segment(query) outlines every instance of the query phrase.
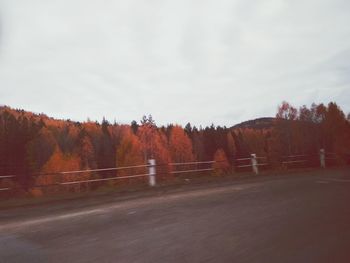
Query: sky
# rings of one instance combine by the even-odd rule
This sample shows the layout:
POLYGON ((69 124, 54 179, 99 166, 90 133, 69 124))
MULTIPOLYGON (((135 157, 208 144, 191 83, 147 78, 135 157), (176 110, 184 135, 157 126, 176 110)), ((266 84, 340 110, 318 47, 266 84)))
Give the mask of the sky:
POLYGON ((228 127, 245 120, 275 115, 278 106, 284 99, 297 107, 307 104, 335 101, 347 114, 350 109, 350 1, 346 0, 185 0, 119 0, 62 0, 58 1, 36 0, 0 0, 0 104, 46 114, 52 117, 77 121, 106 119, 120 123, 129 123, 133 120, 139 121, 143 115, 151 114, 158 125, 173 123, 184 125, 188 122, 196 126, 214 124, 228 127))

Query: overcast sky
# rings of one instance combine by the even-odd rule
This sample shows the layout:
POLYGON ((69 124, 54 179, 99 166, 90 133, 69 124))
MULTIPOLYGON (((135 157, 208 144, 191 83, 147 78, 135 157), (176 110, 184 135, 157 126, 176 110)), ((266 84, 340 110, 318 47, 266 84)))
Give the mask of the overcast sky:
POLYGON ((270 0, 211 0, 151 0, 147 1, 127 0, 62 0, 58 1, 36 0, 0 0, 0 104, 46 114, 55 117, 82 121, 88 118, 100 121, 104 115, 111 122, 129 123, 133 120, 140 120, 143 114, 152 114, 157 124, 171 123, 205 125, 211 124, 231 126, 241 121, 264 116, 275 116, 277 105, 284 99, 297 106, 305 104, 336 101, 346 112, 350 112, 350 0, 292 0, 288 1, 270 0))

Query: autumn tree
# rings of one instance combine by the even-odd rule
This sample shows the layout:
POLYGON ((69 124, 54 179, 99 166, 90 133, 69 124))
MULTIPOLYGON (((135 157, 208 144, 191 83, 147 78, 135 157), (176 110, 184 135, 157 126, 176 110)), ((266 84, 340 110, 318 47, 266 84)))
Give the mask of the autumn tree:
MULTIPOLYGON (((131 166, 140 165, 144 164, 144 160, 141 143, 139 139, 133 132, 130 128, 129 131, 125 133, 118 148, 116 152, 116 166, 119 167, 131 166)), ((145 168, 137 168, 126 171, 121 170, 117 172, 118 175, 135 174, 139 174, 146 173, 145 168)))
MULTIPOLYGON (((57 144, 55 149, 49 160, 45 163, 43 167, 40 175, 36 177, 36 185, 51 185, 56 184, 62 182, 77 181, 87 179, 85 174, 65 173, 68 172, 76 171, 81 169, 81 160, 79 156, 75 154, 64 154, 57 144), (64 174, 60 172, 65 172, 64 174)), ((79 185, 75 185, 72 189, 76 189, 79 188, 79 185)), ((50 192, 50 188, 46 188, 46 192, 50 192)))
POLYGON ((232 169, 230 169, 231 167, 226 155, 223 149, 219 148, 215 153, 213 158, 214 158, 215 163, 214 161, 213 167, 214 171, 214 175, 222 175, 227 173, 232 169))
POLYGON ((132 130, 135 135, 136 135, 139 127, 138 123, 134 120, 130 123, 132 124, 130 125, 132 130))
POLYGON ((26 146, 26 159, 29 169, 32 174, 39 173, 44 165, 49 159, 53 153, 57 144, 56 140, 51 131, 45 127, 40 130, 40 131, 26 146))
POLYGON ((234 159, 236 157, 237 151, 236 143, 235 142, 234 137, 231 131, 230 131, 228 132, 227 133, 227 145, 230 158, 234 159))
POLYGON ((184 130, 189 137, 190 139, 192 136, 193 129, 190 123, 187 123, 185 126, 184 130))
MULTIPOLYGON (((103 168, 114 167, 115 163, 115 146, 112 141, 110 132, 109 127, 110 125, 108 121, 104 118, 103 118, 101 126, 101 131, 102 131, 99 143, 99 148, 97 152, 97 163, 99 168, 103 168)), ((109 176, 106 173, 105 176, 109 176)))
POLYGON ((206 159, 205 152, 204 144, 203 131, 198 130, 196 127, 194 127, 192 133, 192 142, 194 154, 195 159, 201 161, 205 160, 206 159))
POLYGON ((25 189, 29 187, 32 182, 31 177, 32 174, 27 161, 27 151, 26 151, 28 143, 35 138, 40 130, 44 125, 40 118, 34 119, 32 115, 27 113, 22 110, 14 110, 8 107, 0 107, 0 175, 7 175, 12 174, 16 175, 16 181, 25 189))
POLYGON ((137 134, 140 140, 142 147, 145 161, 146 161, 150 158, 154 158, 155 142, 158 136, 158 133, 156 125, 151 115, 147 116, 149 117, 143 116, 143 117, 141 121, 141 125, 138 129, 138 130, 137 134))
POLYGON ((162 166, 157 167, 157 172, 160 176, 164 177, 164 175, 168 174, 170 167, 165 164, 171 163, 171 159, 168 147, 168 142, 166 134, 160 130, 158 130, 154 120, 150 114, 148 117, 144 116, 141 121, 141 125, 138 130, 137 134, 140 140, 143 153, 145 161, 146 163, 150 159, 156 159, 158 164, 161 164, 162 166))
POLYGON ((89 136, 85 135, 80 139, 80 140, 78 153, 81 158, 82 164, 82 168, 85 169, 95 169, 97 168, 97 164, 95 158, 95 153, 94 148, 91 141, 89 136))
POLYGON ((249 155, 253 153, 257 154, 259 156, 265 156, 266 154, 266 147, 265 149, 266 140, 265 131, 263 130, 257 130, 249 128, 243 128, 245 129, 241 129, 241 136, 244 142, 245 142, 246 148, 248 150, 248 154, 246 155, 249 155))
POLYGON ((176 125, 172 128, 169 140, 169 149, 172 161, 175 162, 181 163, 182 162, 189 162, 194 160, 193 152, 192 148, 192 144, 190 140, 181 126, 176 125))
POLYGON ((159 174, 159 178, 166 178, 166 176, 169 176, 169 172, 171 171, 171 166, 170 168, 169 163, 171 163, 171 156, 169 151, 168 142, 166 135, 160 131, 157 131, 157 132, 154 138, 154 144, 153 149, 154 157, 157 161, 157 162, 160 166, 157 167, 157 174, 159 174))
POLYGON ((341 110, 336 103, 332 102, 328 104, 328 107, 324 121, 324 130, 326 150, 331 151, 335 151, 338 155, 343 156, 349 153, 350 145, 350 132, 349 125, 342 110, 341 110))
POLYGON ((293 153, 292 134, 293 129, 294 121, 297 120, 298 115, 297 114, 297 109, 292 106, 287 102, 283 101, 281 105, 278 108, 278 110, 276 116, 276 135, 280 137, 279 138, 280 142, 285 145, 284 152, 285 154, 289 155, 293 153))
POLYGON ((288 102, 284 101, 283 101, 281 105, 278 108, 277 115, 276 113, 276 118, 280 119, 289 120, 296 120, 297 118, 297 109, 290 105, 288 102))

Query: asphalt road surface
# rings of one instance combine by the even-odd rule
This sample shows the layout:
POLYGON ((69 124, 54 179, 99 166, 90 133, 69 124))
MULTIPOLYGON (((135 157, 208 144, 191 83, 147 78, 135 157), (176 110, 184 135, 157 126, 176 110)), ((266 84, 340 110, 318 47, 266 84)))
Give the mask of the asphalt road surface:
POLYGON ((109 202, 96 202, 83 205, 83 199, 78 207, 76 203, 43 205, 36 207, 9 209, 0 211, 0 262, 150 262, 154 263, 161 262, 300 262, 350 262, 350 171, 342 170, 310 175, 274 177, 204 186, 126 200, 109 202))

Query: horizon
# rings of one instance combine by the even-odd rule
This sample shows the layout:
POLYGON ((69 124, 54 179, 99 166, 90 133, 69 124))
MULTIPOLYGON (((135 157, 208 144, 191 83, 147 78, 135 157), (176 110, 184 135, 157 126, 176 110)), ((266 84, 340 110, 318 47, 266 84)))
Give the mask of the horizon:
MULTIPOLYGON (((178 125, 185 129, 186 124, 190 124, 192 128, 204 129, 211 126, 218 127, 228 128, 229 129, 247 122, 252 121, 264 119, 275 118, 277 113, 273 116, 262 116, 249 119, 236 123, 234 123, 228 126, 226 125, 218 125, 213 122, 208 125, 203 125, 199 124, 198 126, 189 122, 182 124, 175 122, 169 122, 165 124, 159 124, 152 114, 146 114, 142 115, 138 120, 134 119, 129 121, 128 123, 124 122, 120 122, 116 119, 112 121, 108 119, 103 116, 101 120, 93 120, 89 117, 85 120, 75 120, 71 118, 59 118, 53 117, 43 112, 37 113, 39 112, 35 112, 25 109, 12 107, 8 105, 0 104, 0 108, 5 107, 9 108, 13 110, 23 111, 27 113, 31 113, 37 115, 43 115, 51 119, 63 121, 68 121, 82 123, 92 122, 97 123, 101 125, 104 120, 111 125, 131 125, 134 120, 139 125, 141 125, 142 117, 147 117, 152 116, 152 118, 155 122, 155 125, 160 128, 161 127, 165 127, 173 125, 174 126, 178 125)), ((344 113, 345 118, 350 119, 350 112, 346 112, 335 102, 331 101, 327 103, 319 103, 326 106, 327 106, 331 103, 335 103, 338 107, 340 111, 344 113)), ((298 115, 300 112, 300 108, 304 106, 308 107, 307 105, 297 106, 289 104, 290 106, 296 108, 298 115)), ((277 106, 280 107, 284 103, 288 101, 284 101, 277 106)), ((309 110, 312 106, 311 104, 309 110)))
POLYGON ((164 124, 159 124, 152 114, 145 114, 138 119, 134 119, 129 121, 128 123, 120 122, 117 120, 113 120, 113 121, 108 119, 103 116, 101 120, 94 120, 88 117, 84 120, 75 120, 71 118, 57 118, 49 115, 44 112, 35 112, 30 110, 9 106, 11 105, 0 104, 0 108, 5 107, 9 108, 13 110, 23 111, 27 113, 31 113, 35 115, 43 115, 51 119, 63 121, 68 121, 82 123, 91 122, 95 122, 99 124, 101 124, 103 120, 105 120, 111 125, 117 124, 118 125, 131 125, 132 121, 136 121, 140 126, 142 117, 151 115, 157 127, 159 127, 171 125, 178 125, 184 128, 186 124, 190 123, 192 127, 197 127, 195 128, 203 127, 203 128, 212 126, 213 125, 216 127, 223 127, 230 128, 232 127, 248 121, 260 119, 265 118, 275 118, 275 116, 262 116, 247 120, 243 120, 242 122, 237 123, 233 123, 233 124, 229 126, 223 125, 223 126, 212 123, 208 125, 203 125, 199 124, 198 126, 188 122, 183 125, 176 122, 171 122, 164 124))

